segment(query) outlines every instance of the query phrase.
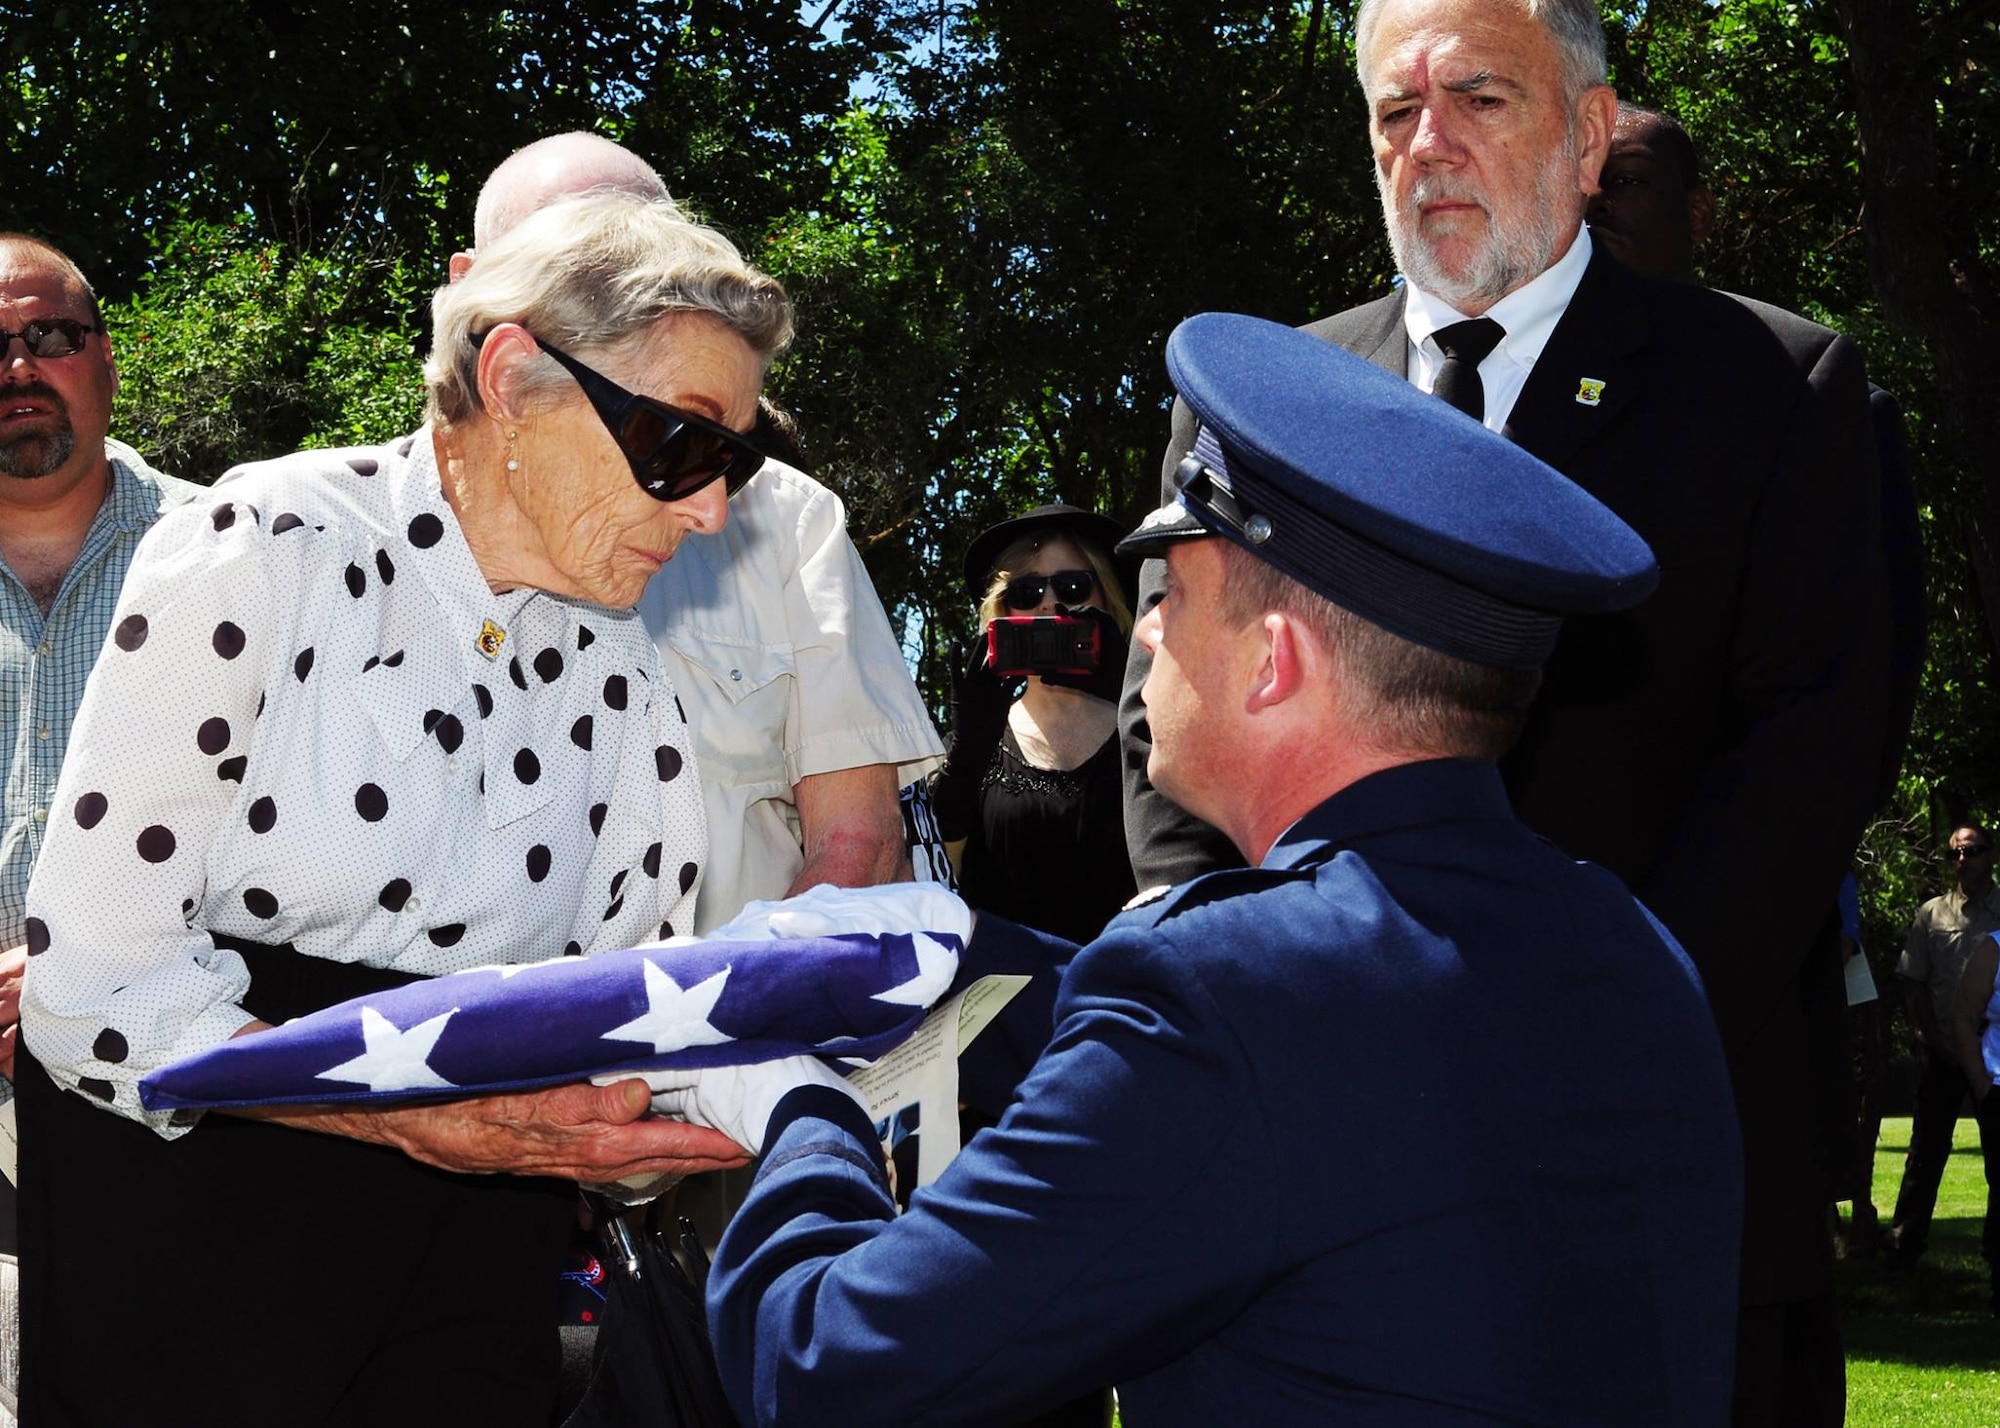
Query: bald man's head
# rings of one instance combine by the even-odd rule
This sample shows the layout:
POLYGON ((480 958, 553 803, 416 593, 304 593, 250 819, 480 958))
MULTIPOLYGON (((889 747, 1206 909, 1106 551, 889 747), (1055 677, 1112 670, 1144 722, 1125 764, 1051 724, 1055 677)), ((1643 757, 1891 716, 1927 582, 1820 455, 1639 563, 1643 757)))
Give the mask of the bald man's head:
POLYGON ((600 135, 578 131, 543 138, 516 151, 494 169, 482 188, 475 208, 474 251, 455 254, 449 267, 454 281, 470 267, 474 252, 497 240, 525 217, 550 203, 592 192, 622 192, 647 200, 670 200, 667 189, 658 172, 640 158, 600 135))

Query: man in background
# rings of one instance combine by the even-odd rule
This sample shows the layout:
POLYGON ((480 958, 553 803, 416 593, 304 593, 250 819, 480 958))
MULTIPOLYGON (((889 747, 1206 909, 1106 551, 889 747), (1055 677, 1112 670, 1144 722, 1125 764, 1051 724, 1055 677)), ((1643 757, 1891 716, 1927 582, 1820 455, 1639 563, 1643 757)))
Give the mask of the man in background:
MULTIPOLYGON (((1617 127, 1599 11, 1591 0, 1363 0, 1356 17, 1357 54, 1387 231, 1404 283, 1396 293, 1306 328, 1431 392, 1550 463, 1627 520, 1660 556, 1660 590, 1635 611, 1571 621, 1503 775, 1522 820, 1570 854, 1610 867, 1660 917, 1698 966, 1729 1059, 1741 1124, 1746 1196, 1734 1421, 1838 1423, 1844 1415, 1844 1372, 1824 1212, 1833 1190, 1818 1131, 1839 1113, 1821 1104, 1826 1086, 1846 1084, 1841 1063, 1818 1068, 1808 1009, 1841 998, 1835 894, 1879 787, 1888 665, 1875 465, 1859 353, 1834 334, 1794 351, 1750 308, 1701 288, 1640 278, 1596 244, 1582 222, 1617 127)), ((1139 882, 1178 881, 1226 855, 1144 782, 1138 659, 1127 685, 1128 825, 1139 882)), ((1178 407, 1164 473, 1170 485, 1192 440, 1191 418, 1178 407)))
MULTIPOLYGON (((1955 1128, 1966 1099, 1968 1068, 1962 1067, 1950 1024, 1952 1004, 1969 959, 1981 938, 2000 930, 2000 890, 1993 881, 1993 839, 1983 826, 1968 823, 1950 834, 1948 856, 1954 875, 1955 888, 1923 903, 1915 913, 1896 972, 1909 1016, 1918 1029, 1922 1061, 1903 1176, 1891 1224, 1895 1240, 1893 1254, 1903 1266, 1913 1266, 1925 1253, 1939 1186, 1953 1146, 1955 1128)), ((1981 1121, 1982 1143, 1990 1161, 2000 1148, 1986 1143, 1986 1123, 1981 1121)))
MULTIPOLYGON (((23 932, 25 897, 78 704, 103 643, 136 544, 166 510, 196 496, 200 488, 154 470, 131 448, 107 437, 118 372, 95 292, 69 257, 45 242, 22 234, 0 234, 0 746, 7 760, 0 796, 0 948, 0 1058, 0 1073, 12 1077, 21 978, 26 959, 23 932)), ((13 1361, 18 1330, 12 1278, 17 1232, 11 1124, 4 1138, 6 1179, 0 1181, 0 1332, 10 1340, 7 1361, 13 1361)), ((0 1385, 11 1407, 14 1384, 0 1385)))

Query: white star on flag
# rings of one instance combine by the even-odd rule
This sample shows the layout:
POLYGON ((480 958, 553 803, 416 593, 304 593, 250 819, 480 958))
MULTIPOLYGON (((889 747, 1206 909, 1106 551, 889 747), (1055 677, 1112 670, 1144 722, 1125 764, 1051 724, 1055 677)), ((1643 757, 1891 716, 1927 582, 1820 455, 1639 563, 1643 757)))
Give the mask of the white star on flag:
POLYGON ((651 1043, 656 1054, 693 1046, 723 1044, 733 1039, 707 1023, 720 997, 732 968, 726 967, 685 991, 649 958, 642 963, 649 1007, 644 1015, 604 1033, 602 1039, 651 1043))
POLYGON ((936 1001, 950 985, 957 968, 957 955, 951 950, 921 931, 910 935, 918 963, 918 974, 911 980, 873 995, 873 1000, 895 1005, 927 1007, 936 1001))
POLYGON ((458 1013, 458 1007, 402 1031, 372 1007, 361 1007, 361 1028, 366 1050, 364 1054, 318 1074, 318 1079, 364 1083, 374 1092, 456 1088, 453 1083, 437 1075, 426 1061, 450 1018, 458 1013))

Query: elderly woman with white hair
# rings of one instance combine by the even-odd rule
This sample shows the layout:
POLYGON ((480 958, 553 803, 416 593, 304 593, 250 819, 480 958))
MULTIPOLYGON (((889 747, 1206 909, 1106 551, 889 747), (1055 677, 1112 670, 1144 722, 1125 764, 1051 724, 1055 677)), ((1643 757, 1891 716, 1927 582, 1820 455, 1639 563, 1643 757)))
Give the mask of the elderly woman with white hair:
MULTIPOLYGON (((575 1199, 574 1183, 742 1163, 739 1150, 716 1133, 645 1117, 643 1087, 579 1087, 386 1110, 297 1106, 206 1118, 144 1111, 137 1082, 155 1067, 343 999, 454 970, 620 948, 690 924, 707 847, 686 722, 632 605, 687 533, 717 529, 761 458, 747 441, 765 365, 790 337, 790 308, 779 286, 669 204, 597 196, 551 207, 526 220, 435 299, 427 426, 387 448, 307 453, 235 469, 201 502, 166 517, 140 548, 78 720, 29 900, 21 1091, 24 1416, 41 1425, 162 1423, 545 1424, 558 1385, 550 1294, 575 1199)), ((357 1080, 420 1074, 427 1029, 385 1026, 358 1051, 357 1080)))

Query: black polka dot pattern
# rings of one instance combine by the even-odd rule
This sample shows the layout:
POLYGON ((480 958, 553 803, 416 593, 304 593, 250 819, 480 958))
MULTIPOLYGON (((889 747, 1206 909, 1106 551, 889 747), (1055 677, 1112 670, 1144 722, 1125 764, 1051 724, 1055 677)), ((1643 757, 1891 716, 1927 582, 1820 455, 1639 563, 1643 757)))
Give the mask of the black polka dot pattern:
POLYGON ((170 1136, 189 1122, 142 1110, 135 1083, 176 1052, 172 1029, 207 1024, 215 977, 234 965, 208 939, 232 936, 429 975, 531 957, 625 947, 693 917, 692 895, 676 895, 672 870, 707 859, 697 781, 644 779, 646 755, 671 745, 692 764, 688 743, 650 705, 669 688, 655 673, 659 656, 640 622, 527 590, 493 591, 454 529, 422 436, 409 463, 382 448, 375 480, 340 479, 351 453, 280 459, 235 473, 228 496, 169 511, 135 560, 93 690, 109 710, 144 709, 150 732, 144 741, 97 741, 71 748, 33 919, 22 922, 33 955, 56 959, 35 983, 81 989, 44 1061, 63 1087, 87 1092, 170 1136), (487 621, 505 634, 497 660, 482 658, 477 638, 487 621))
POLYGON ((685 894, 691 890, 699 876, 699 866, 693 862, 683 863, 678 875, 678 882, 681 892, 685 894))
POLYGON ((78 1082, 78 1089, 88 1096, 106 1104, 114 1103, 116 1095, 115 1088, 111 1082, 99 1077, 81 1077, 78 1082))
POLYGON ((379 464, 376 460, 368 458, 353 458, 346 462, 347 466, 358 475, 365 477, 371 477, 378 473, 379 464))
POLYGON ((684 758, 678 749, 669 744, 662 744, 655 749, 655 763, 659 781, 669 782, 678 777, 684 766, 684 758))
POLYGON ((236 522, 236 511, 233 504, 223 503, 215 507, 211 516, 211 523, 214 530, 220 532, 230 529, 236 522))

